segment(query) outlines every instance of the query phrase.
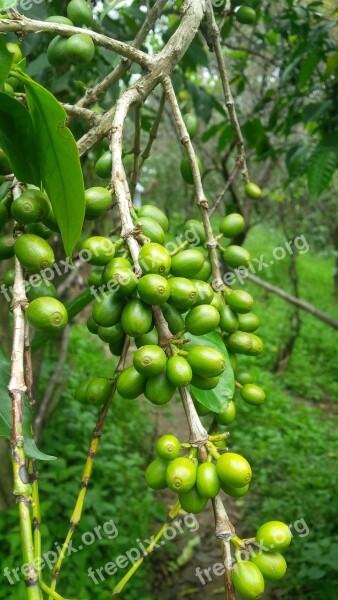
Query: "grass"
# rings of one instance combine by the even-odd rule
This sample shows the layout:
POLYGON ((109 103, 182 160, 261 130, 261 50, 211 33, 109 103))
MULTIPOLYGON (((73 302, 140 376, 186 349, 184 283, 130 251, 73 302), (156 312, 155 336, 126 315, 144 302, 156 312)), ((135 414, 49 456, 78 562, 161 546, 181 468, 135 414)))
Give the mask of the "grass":
MULTIPOLYGON (((268 400, 261 408, 245 405, 238 395, 237 402, 238 411, 236 421, 229 428, 231 432, 228 448, 242 453, 252 464, 254 475, 250 493, 243 499, 237 500, 244 518, 240 533, 246 537, 253 536, 258 525, 269 520, 278 519, 293 525, 295 533, 292 545, 286 554, 289 565, 288 574, 278 591, 278 597, 314 600, 334 598, 338 582, 338 519, 335 494, 338 483, 338 457, 336 439, 338 416, 333 403, 338 387, 334 377, 336 365, 333 349, 334 330, 306 313, 301 311, 301 330, 293 351, 292 358, 285 373, 279 378, 275 372, 278 354, 288 335, 290 320, 295 308, 251 283, 247 283, 244 288, 255 296, 255 311, 261 319, 259 333, 265 342, 265 353, 258 359, 242 358, 239 363, 254 372, 257 383, 266 389, 268 400)), ((334 316, 336 311, 333 295, 333 259, 318 256, 314 248, 297 257, 301 298, 334 316)), ((253 256, 260 256, 262 247, 267 258, 271 258, 273 249, 284 244, 283 235, 278 232, 257 227, 252 230, 246 244, 253 256)), ((257 275, 288 291, 288 267, 289 259, 285 259, 257 275)), ((276 598, 271 590, 269 597, 276 598)))

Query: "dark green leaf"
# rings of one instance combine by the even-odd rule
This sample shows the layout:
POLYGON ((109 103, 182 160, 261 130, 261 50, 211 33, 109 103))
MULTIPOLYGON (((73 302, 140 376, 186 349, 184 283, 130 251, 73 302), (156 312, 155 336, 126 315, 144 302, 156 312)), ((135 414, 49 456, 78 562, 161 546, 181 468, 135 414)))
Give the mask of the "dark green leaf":
POLYGON ((234 138, 234 134, 233 129, 231 125, 227 125, 223 130, 220 135, 217 148, 219 152, 223 151, 226 147, 226 146, 232 142, 234 138))
POLYGON ((4 38, 0 37, 0 87, 4 83, 7 77, 11 67, 13 55, 7 50, 7 48, 4 38))
POLYGON ((75 246, 80 237, 84 219, 85 206, 83 177, 76 142, 71 132, 65 125, 67 115, 60 103, 44 88, 25 75, 23 77, 28 105, 34 129, 40 164, 40 169, 43 185, 46 190, 53 208, 57 222, 59 226, 66 254, 71 256, 75 246))
POLYGON ((334 173, 338 166, 338 152, 329 147, 318 146, 313 155, 308 168, 308 184, 310 196, 315 201, 325 190, 328 186, 334 173))
POLYGON ((39 170, 32 123, 28 112, 24 106, 18 101, 4 93, 0 93, 0 145, 7 155, 14 173, 19 181, 34 184, 40 186, 39 170))
MULTIPOLYGON (((10 440, 12 419, 11 408, 11 400, 7 389, 10 377, 10 361, 5 354, 1 350, 0 355, 0 437, 4 437, 10 440)), ((57 459, 56 457, 45 454, 39 451, 36 445, 31 432, 32 422, 32 413, 30 408, 26 399, 23 399, 23 422, 24 448, 26 455, 30 458, 48 461, 57 459)))
POLYGON ((220 377, 219 384, 212 390, 201 390, 190 385, 190 387, 193 398, 214 412, 223 412, 227 407, 234 394, 235 388, 234 374, 231 366, 229 357, 221 335, 217 332, 212 332, 201 337, 198 337, 187 334, 186 337, 192 340, 186 347, 188 351, 190 345, 198 345, 209 346, 221 352, 225 358, 226 366, 224 371, 220 377))
POLYGON ((310 53, 305 59, 302 64, 300 70, 299 78, 299 82, 300 88, 304 87, 311 77, 319 61, 319 56, 315 53, 310 53))
POLYGON ((224 126, 223 123, 219 123, 215 125, 214 125, 206 131, 203 134, 201 138, 202 142, 204 143, 206 142, 219 132, 224 126))
POLYGON ((331 109, 332 105, 332 100, 326 100, 322 102, 311 103, 304 107, 303 112, 302 118, 305 123, 316 121, 329 110, 331 109))

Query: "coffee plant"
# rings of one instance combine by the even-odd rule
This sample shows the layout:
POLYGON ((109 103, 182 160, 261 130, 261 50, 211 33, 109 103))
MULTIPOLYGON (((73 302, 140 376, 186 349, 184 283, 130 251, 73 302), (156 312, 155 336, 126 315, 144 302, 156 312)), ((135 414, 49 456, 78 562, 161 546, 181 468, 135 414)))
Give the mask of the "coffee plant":
MULTIPOLYGON (((249 490, 252 473, 248 459, 227 449, 228 427, 236 418, 235 389, 239 388, 241 400, 255 407, 266 401, 265 393, 238 364, 240 355, 257 356, 264 350, 262 340, 255 334, 260 321, 252 311, 255 299, 248 293, 225 285, 221 270, 222 259, 229 271, 250 265, 250 253, 232 241, 246 226, 242 215, 234 212, 222 219, 216 236, 203 184, 203 167, 192 142, 199 126, 197 115, 182 110, 174 88, 175 72, 201 30, 214 54, 237 150, 236 165, 232 178, 242 177, 242 193, 256 203, 262 190, 250 179, 244 149, 244 143, 232 96, 220 40, 220 29, 229 15, 247 28, 257 22, 254 8, 233 2, 228 7, 206 0, 176 1, 177 27, 155 53, 144 42, 165 10, 166 0, 157 0, 148 12, 132 44, 101 33, 96 14, 85 0, 70 0, 62 14, 50 16, 43 21, 30 19, 12 9, 13 2, 1 2, 4 11, 0 20, 1 91, 0 96, 0 225, 0 259, 9 263, 3 286, 13 318, 13 338, 11 360, 2 355, 0 434, 10 439, 16 500, 21 526, 23 560, 30 565, 25 577, 28 600, 63 599, 56 590, 62 562, 80 518, 104 422, 115 392, 128 401, 143 395, 154 405, 166 405, 178 392, 184 408, 190 432, 188 441, 167 433, 156 442, 156 456, 145 472, 146 483, 154 490, 168 489, 178 496, 168 515, 173 520, 181 510, 199 514, 211 500, 225 569, 225 595, 232 600, 236 590, 242 598, 259 598, 264 591, 264 580, 277 581, 285 575, 286 565, 283 553, 292 539, 288 526, 279 521, 264 522, 252 538, 239 539, 225 509, 230 497, 243 497, 249 490), (38 451, 30 429, 34 410, 32 354, 50 339, 58 340, 58 334, 92 302, 92 312, 87 321, 89 346, 91 336, 99 336, 119 363, 109 379, 93 373, 93 379, 81 381, 74 394, 79 403, 98 405, 99 415, 90 445, 80 490, 70 522, 70 527, 49 583, 43 580, 39 566, 41 555, 41 522, 37 462, 54 459, 38 451), (182 224, 185 237, 172 248, 169 219, 159 207, 147 204, 138 208, 132 203, 142 168, 151 151, 166 108, 174 122, 183 152, 177 185, 192 185, 201 217, 182 224), (22 56, 20 40, 37 32, 48 38, 47 56, 55 77, 68 70, 87 66, 80 74, 84 78, 95 56, 103 48, 114 60, 115 67, 74 103, 61 103, 45 88, 28 75, 27 60, 22 56), (64 305, 59 299, 50 274, 57 269, 56 251, 61 243, 72 268, 82 261, 91 265, 87 288, 64 305), (141 149, 142 113, 153 90, 161 92, 157 113, 149 130, 149 141, 143 153, 141 149), (85 188, 82 168, 96 147, 101 149, 93 170, 103 185, 85 188), (97 102, 118 82, 119 98, 103 111, 97 102), (133 114, 134 144, 132 153, 125 152, 125 135, 129 114, 133 114), (76 142, 72 128, 73 117, 85 119, 88 129, 76 142), (111 211, 117 211, 119 225, 107 235, 106 227, 112 230, 111 211), (138 77, 126 84, 125 76, 136 64, 138 77), (12 31, 17 34, 19 43, 5 40, 12 31), (211 415, 209 431, 199 418, 211 415), (133 157, 130 173, 125 163, 129 153, 133 157), (109 140, 109 149, 102 150, 103 139, 109 140), (264 550, 255 552, 255 540, 264 550)), ((113 591, 118 595, 135 571, 134 567, 113 591)))

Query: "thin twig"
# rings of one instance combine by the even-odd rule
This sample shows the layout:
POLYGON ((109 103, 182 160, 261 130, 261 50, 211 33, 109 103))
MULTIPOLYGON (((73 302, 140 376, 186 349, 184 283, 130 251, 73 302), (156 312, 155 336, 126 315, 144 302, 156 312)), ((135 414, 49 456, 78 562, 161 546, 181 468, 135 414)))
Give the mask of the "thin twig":
POLYGON ((149 158, 152 146, 157 136, 158 131, 161 121, 165 104, 165 95, 163 92, 160 102, 157 114, 154 122, 150 131, 149 136, 148 142, 146 146, 141 155, 140 169, 142 167, 145 161, 149 158))
POLYGON ((39 32, 70 37, 75 34, 84 34, 91 37, 96 46, 101 46, 118 54, 140 65, 146 69, 150 68, 152 64, 152 57, 146 53, 127 44, 90 30, 63 24, 49 22, 30 19, 18 13, 15 19, 0 19, 0 32, 4 33, 13 32, 32 33, 39 32))
MULTIPOLYGON (((27 587, 28 600, 41 600, 41 594, 38 575, 34 561, 34 545, 30 511, 30 506, 32 502, 32 487, 29 481, 24 445, 23 422, 23 414, 22 407, 27 388, 25 381, 24 363, 25 343, 25 322, 24 311, 28 303, 25 290, 23 271, 20 262, 15 257, 15 275, 13 289, 13 300, 12 304, 13 316, 13 344, 11 360, 11 373, 8 388, 12 401, 12 429, 10 442, 11 446, 14 481, 14 494, 19 508, 23 561, 29 565, 29 571, 24 573, 27 587)), ((13 190, 14 200, 21 195, 19 184, 16 183, 13 190)))
POLYGON ((212 216, 218 208, 228 190, 231 188, 235 180, 241 169, 241 161, 237 161, 233 170, 229 177, 223 190, 219 195, 216 200, 214 204, 209 210, 209 218, 213 217, 212 216))
MULTIPOLYGON (((115 69, 100 82, 92 88, 87 89, 85 95, 77 102, 76 106, 82 107, 94 104, 99 98, 103 94, 122 77, 123 74, 128 70, 131 65, 130 60, 122 59, 115 69)), ((154 6, 149 13, 135 39, 131 46, 137 49, 141 47, 149 32, 153 27, 157 20, 161 15, 164 8, 168 1, 169 0, 157 0, 154 6)))
POLYGON ((135 106, 135 126, 134 143, 132 151, 134 155, 133 171, 131 180, 130 191, 131 198, 134 199, 134 196, 139 177, 140 167, 141 141, 141 106, 135 106))
MULTIPOLYGON (((57 584, 57 580, 60 572, 62 563, 75 530, 79 523, 81 518, 87 489, 90 479, 95 459, 106 418, 116 390, 116 382, 118 374, 123 370, 128 352, 130 340, 128 336, 126 336, 120 359, 118 364, 114 373, 114 379, 112 383, 112 391, 109 400, 105 403, 100 412, 93 432, 87 455, 86 462, 81 481, 80 489, 72 515, 70 519, 70 527, 53 570, 50 590, 54 592, 57 584)), ((49 600, 53 597, 50 591, 50 596, 49 600)))
POLYGON ((38 410, 34 423, 34 427, 35 437, 38 442, 41 438, 42 428, 45 421, 48 410, 49 404, 51 398, 55 387, 58 381, 67 358, 70 334, 70 326, 68 325, 62 332, 61 342, 58 361, 55 369, 51 377, 43 398, 38 410))

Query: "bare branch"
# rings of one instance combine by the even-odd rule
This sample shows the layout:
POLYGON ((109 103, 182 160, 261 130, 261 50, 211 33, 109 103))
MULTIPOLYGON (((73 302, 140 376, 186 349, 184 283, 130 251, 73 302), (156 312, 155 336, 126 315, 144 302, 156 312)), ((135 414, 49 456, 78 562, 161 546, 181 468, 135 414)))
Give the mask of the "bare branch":
POLYGON ((153 62, 152 57, 138 49, 134 48, 128 44, 119 41, 104 35, 94 32, 89 29, 84 29, 63 24, 34 20, 25 17, 18 13, 15 19, 0 19, 0 32, 5 33, 11 32, 34 33, 39 32, 69 37, 75 34, 84 34, 92 38, 95 44, 106 48, 140 65, 145 69, 149 69, 153 62))

